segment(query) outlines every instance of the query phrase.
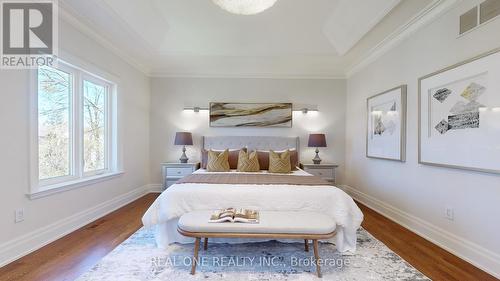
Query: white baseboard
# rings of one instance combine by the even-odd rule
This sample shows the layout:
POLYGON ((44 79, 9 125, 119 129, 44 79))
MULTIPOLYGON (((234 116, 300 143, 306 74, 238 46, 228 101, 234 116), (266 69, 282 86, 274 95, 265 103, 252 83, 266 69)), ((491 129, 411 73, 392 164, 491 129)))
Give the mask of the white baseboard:
POLYGON ((149 184, 148 186, 147 184, 147 189, 149 193, 161 193, 163 190, 163 185, 161 184, 149 184))
POLYGON ((427 240, 450 252, 455 255, 494 276, 500 279, 500 255, 486 249, 466 239, 444 230, 439 227, 392 206, 372 196, 359 191, 354 188, 347 185, 341 185, 340 188, 350 195, 356 200, 415 233, 427 240))
POLYGON ((80 212, 19 237, 11 240, 0 245, 0 267, 18 259, 68 234, 102 217, 143 196, 151 191, 151 185, 145 185, 88 209, 80 212))

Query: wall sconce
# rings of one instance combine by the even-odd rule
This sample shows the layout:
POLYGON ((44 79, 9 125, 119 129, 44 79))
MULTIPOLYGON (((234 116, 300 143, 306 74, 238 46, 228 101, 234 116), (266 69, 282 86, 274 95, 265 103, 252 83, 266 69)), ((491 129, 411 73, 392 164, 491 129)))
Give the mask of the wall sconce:
POLYGON ((293 107, 293 111, 299 111, 303 113, 303 114, 307 114, 308 112, 319 111, 317 105, 311 105, 299 104, 295 105, 294 103, 293 107))
MULTIPOLYGON (((302 112, 303 114, 307 114, 309 112, 319 111, 317 105, 314 105, 294 104, 292 110, 302 112)), ((209 109, 208 107, 194 106, 186 106, 182 109, 185 111, 190 111, 197 112, 204 111, 208 111, 209 109)))
POLYGON ((210 110, 206 107, 192 106, 185 106, 183 110, 186 111, 192 111, 197 113, 201 111, 206 111, 210 110))

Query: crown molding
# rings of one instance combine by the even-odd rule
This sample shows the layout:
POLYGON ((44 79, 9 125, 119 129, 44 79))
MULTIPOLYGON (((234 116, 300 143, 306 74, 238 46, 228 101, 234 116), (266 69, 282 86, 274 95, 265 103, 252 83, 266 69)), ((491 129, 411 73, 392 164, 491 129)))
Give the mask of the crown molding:
MULTIPOLYGON (((354 46, 367 34, 391 12, 396 6, 400 4, 402 0, 390 0, 393 1, 382 10, 378 13, 376 13, 374 18, 369 21, 368 28, 356 40, 352 40, 347 48, 339 48, 335 38, 328 33, 328 26, 326 23, 322 30, 323 33, 330 43, 335 49, 338 55, 342 56, 346 55, 349 51, 353 49, 354 46)), ((328 21, 332 19, 333 13, 328 20, 328 21)))
POLYGON ((342 80, 348 78, 344 75, 311 75, 305 74, 293 75, 273 74, 269 73, 249 74, 222 73, 216 74, 202 74, 186 73, 182 74, 161 72, 153 72, 148 75, 154 78, 219 78, 242 79, 294 79, 301 80, 299 79, 307 80, 305 79, 314 80, 342 80))
POLYGON ((402 26, 382 40, 379 44, 369 50, 360 60, 349 67, 346 73, 346 77, 349 78, 353 75, 359 72, 405 40, 417 31, 434 20, 440 15, 448 11, 462 0, 434 0, 421 11, 402 26))
POLYGON ((136 69, 148 77, 150 74, 150 70, 147 66, 132 58, 132 56, 123 51, 123 50, 98 33, 93 29, 72 14, 67 8, 62 5, 58 5, 60 18, 74 27, 78 30, 98 43, 103 47, 110 51, 117 56, 136 69))

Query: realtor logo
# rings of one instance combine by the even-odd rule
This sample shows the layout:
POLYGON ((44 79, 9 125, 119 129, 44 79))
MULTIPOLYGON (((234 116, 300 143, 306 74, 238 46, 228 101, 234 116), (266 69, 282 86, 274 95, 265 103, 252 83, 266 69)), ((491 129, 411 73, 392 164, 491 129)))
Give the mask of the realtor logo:
POLYGON ((55 1, 11 1, 1 1, 1 13, 2 17, 1 24, 2 39, 1 68, 21 68, 19 69, 34 68, 44 65, 53 65, 56 47, 57 26, 57 13, 55 1))

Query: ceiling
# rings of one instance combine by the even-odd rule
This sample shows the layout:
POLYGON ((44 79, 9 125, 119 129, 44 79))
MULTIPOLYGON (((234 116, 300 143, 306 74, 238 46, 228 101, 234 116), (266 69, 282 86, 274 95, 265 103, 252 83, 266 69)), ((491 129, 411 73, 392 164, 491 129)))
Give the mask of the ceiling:
POLYGON ((428 5, 433 0, 280 0, 271 8, 259 14, 250 16, 232 15, 207 0, 60 0, 60 5, 65 15, 94 33, 146 73, 153 76, 194 76, 209 77, 213 76, 242 77, 344 77, 349 69, 366 53, 428 5))

